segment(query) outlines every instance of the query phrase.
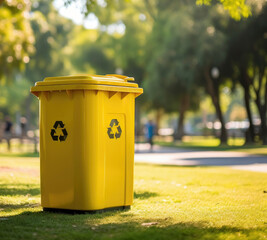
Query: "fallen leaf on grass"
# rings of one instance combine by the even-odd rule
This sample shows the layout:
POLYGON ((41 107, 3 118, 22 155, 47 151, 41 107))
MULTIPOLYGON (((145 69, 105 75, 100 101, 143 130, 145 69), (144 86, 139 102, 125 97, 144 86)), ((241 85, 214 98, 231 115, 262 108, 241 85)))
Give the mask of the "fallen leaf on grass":
POLYGON ((155 222, 152 222, 148 223, 143 223, 140 225, 144 226, 148 226, 157 225, 159 223, 155 222))

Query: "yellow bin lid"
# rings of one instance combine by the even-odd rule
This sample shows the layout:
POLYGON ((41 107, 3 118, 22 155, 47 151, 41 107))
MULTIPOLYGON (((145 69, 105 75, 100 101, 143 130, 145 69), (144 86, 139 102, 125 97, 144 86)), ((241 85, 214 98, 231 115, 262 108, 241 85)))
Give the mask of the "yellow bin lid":
POLYGON ((36 82, 34 87, 31 88, 31 92, 38 97, 39 92, 48 91, 74 90, 97 90, 121 92, 125 92, 136 93, 137 96, 143 93, 143 89, 138 87, 138 84, 130 82, 128 81, 134 81, 134 78, 126 76, 113 74, 101 75, 94 75, 85 74, 81 75, 76 75, 53 77, 49 77, 45 78, 43 82, 36 82))

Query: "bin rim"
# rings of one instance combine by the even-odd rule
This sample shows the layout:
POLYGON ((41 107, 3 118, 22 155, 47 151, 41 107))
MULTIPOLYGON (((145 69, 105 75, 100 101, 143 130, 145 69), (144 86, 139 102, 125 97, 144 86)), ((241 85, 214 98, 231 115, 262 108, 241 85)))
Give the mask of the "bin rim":
POLYGON ((134 79, 135 78, 122 75, 113 74, 101 75, 84 74, 80 74, 78 75, 61 76, 55 77, 48 77, 43 80, 45 81, 36 82, 34 86, 64 85, 75 84, 73 85, 82 84, 104 85, 117 86, 121 86, 138 88, 138 84, 127 82, 130 81, 134 81, 134 79))
POLYGON ((36 82, 34 86, 30 89, 31 93, 32 93, 38 97, 41 92, 66 91, 70 94, 70 91, 84 90, 99 91, 117 92, 128 93, 133 93, 137 97, 143 93, 143 89, 138 87, 138 84, 134 83, 130 83, 127 81, 132 81, 135 79, 126 76, 118 75, 103 75, 105 76, 97 75, 74 75, 72 76, 56 77, 52 77, 46 78, 41 82, 36 82))

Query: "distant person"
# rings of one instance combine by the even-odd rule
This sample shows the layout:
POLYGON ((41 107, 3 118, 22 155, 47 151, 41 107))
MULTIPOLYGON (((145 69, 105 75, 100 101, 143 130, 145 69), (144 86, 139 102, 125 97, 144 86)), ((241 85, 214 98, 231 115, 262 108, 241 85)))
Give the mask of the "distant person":
POLYGON ((26 137, 27 133, 26 128, 27 123, 27 119, 25 117, 21 117, 20 120, 21 133, 21 137, 23 138, 26 137))
POLYGON ((1 120, 0 121, 0 143, 1 143, 4 137, 4 128, 5 122, 1 120))
POLYGON ((155 130, 155 126, 152 121, 153 120, 149 120, 145 126, 145 134, 147 141, 150 145, 150 149, 152 152, 153 148, 153 138, 155 130))
POLYGON ((20 140, 21 144, 23 144, 23 140, 27 137, 27 118, 23 117, 20 118, 20 123, 21 133, 20 140))
POLYGON ((11 119, 8 115, 5 119, 4 134, 5 138, 7 142, 9 152, 11 150, 11 146, 10 142, 12 137, 12 129, 13 123, 12 125, 11 119))

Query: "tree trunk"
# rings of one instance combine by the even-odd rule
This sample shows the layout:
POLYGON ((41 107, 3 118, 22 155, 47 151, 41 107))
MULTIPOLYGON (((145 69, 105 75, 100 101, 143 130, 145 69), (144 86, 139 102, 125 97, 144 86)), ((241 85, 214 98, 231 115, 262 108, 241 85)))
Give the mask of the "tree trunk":
POLYGON ((263 144, 266 145, 267 145, 267 124, 266 120, 267 106, 267 82, 265 82, 265 94, 264 98, 263 113, 262 125, 263 129, 263 144))
POLYGON ((158 131, 160 128, 160 124, 162 115, 164 111, 162 110, 164 109, 158 109, 156 113, 156 122, 155 131, 155 135, 158 135, 158 131))
POLYGON ((267 144, 266 139, 266 115, 265 106, 261 104, 261 102, 259 92, 256 92, 256 96, 255 103, 257 107, 258 111, 261 121, 261 129, 260 133, 261 141, 262 139, 264 145, 267 144))
POLYGON ((221 123, 221 129, 220 140, 221 144, 227 144, 227 132, 225 127, 225 123, 222 112, 220 104, 219 91, 219 84, 216 82, 219 80, 212 80, 209 72, 209 68, 208 67, 205 71, 205 77, 207 88, 207 90, 210 95, 212 99, 212 101, 216 111, 216 114, 218 118, 221 123))
POLYGON ((137 103, 136 102, 135 109, 135 134, 136 138, 135 141, 138 141, 138 137, 141 135, 142 135, 141 123, 140 110, 140 105, 137 103))
POLYGON ((255 140, 255 135, 254 128, 251 111, 250 106, 250 86, 251 82, 247 74, 247 69, 248 68, 244 67, 242 68, 241 69, 241 75, 240 82, 244 89, 244 95, 245 105, 247 113, 247 116, 249 120, 250 125, 248 130, 248 134, 246 134, 246 144, 249 143, 253 143, 255 140))
POLYGON ((182 101, 180 102, 179 111, 179 116, 177 126, 177 130, 175 134, 174 135, 174 140, 182 140, 182 138, 184 135, 184 123, 185 115, 190 103, 190 98, 189 94, 187 94, 182 97, 182 101))
POLYGON ((218 103, 216 108, 216 112, 220 122, 221 122, 221 134, 220 138, 221 144, 227 144, 227 132, 225 126, 225 124, 223 116, 219 102, 218 103))
POLYGON ((250 99, 249 88, 248 88, 244 86, 243 85, 244 89, 244 98, 245 106, 249 123, 248 135, 246 135, 246 144, 254 143, 255 139, 254 125, 253 124, 252 115, 250 107, 250 99))
POLYGON ((244 91, 244 101, 248 119, 249 121, 249 126, 248 130, 245 135, 246 140, 245 144, 250 144, 255 142, 255 131, 253 122, 251 109, 250 105, 250 101, 251 97, 250 92, 251 81, 247 73, 247 66, 241 64, 239 68, 240 68, 241 75, 239 79, 239 81, 244 91))
POLYGON ((261 126, 262 130, 262 137, 263 145, 267 145, 267 133, 266 118, 266 112, 263 114, 261 126))
MULTIPOLYGON (((256 78, 256 74, 252 79, 252 86, 254 90, 256 96, 255 101, 259 114, 261 121, 261 131, 260 136, 264 145, 267 145, 267 127, 266 123, 267 101, 267 84, 265 81, 264 92, 264 100, 262 104, 262 102, 261 96, 262 98, 261 91, 264 83, 263 78, 264 80, 265 67, 261 68, 263 69, 259 69, 258 84, 254 84, 256 78)), ((247 73, 247 78, 249 78, 248 75, 247 73)))

